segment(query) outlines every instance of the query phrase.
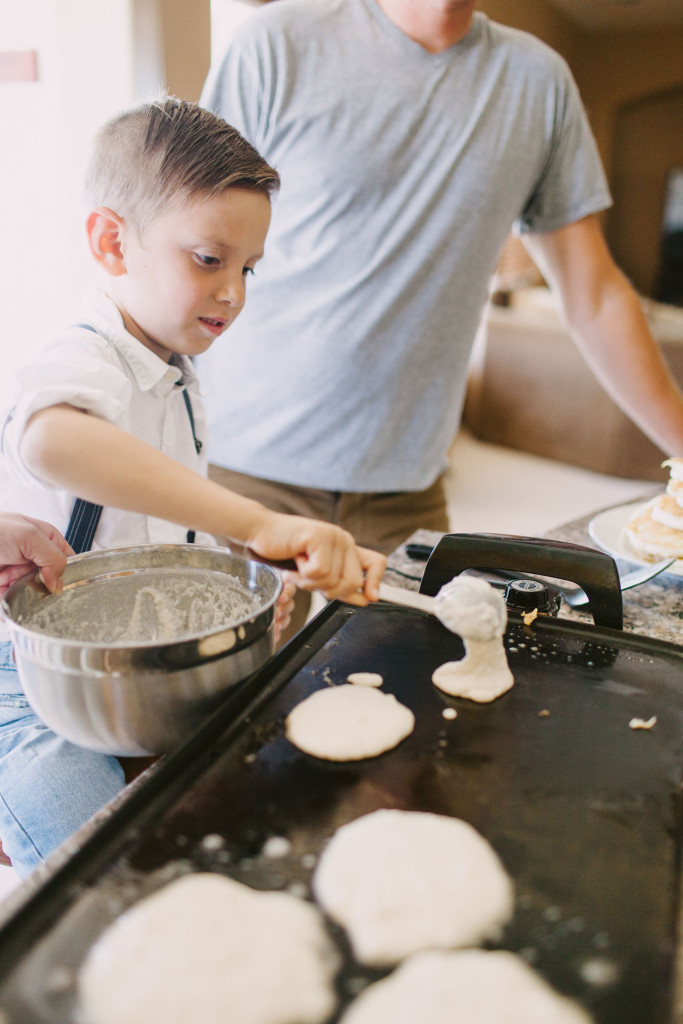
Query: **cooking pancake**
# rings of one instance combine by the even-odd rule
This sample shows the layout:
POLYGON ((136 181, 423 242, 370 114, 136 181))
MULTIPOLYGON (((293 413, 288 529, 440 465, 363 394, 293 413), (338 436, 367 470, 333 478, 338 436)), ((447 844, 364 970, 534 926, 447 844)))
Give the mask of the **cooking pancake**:
POLYGON ((198 873, 179 878, 129 909, 107 929, 90 951, 79 974, 80 1020, 85 1024, 189 1024, 194 1021, 209 1024, 323 1024, 337 1003, 332 984, 339 958, 326 933, 322 917, 313 905, 284 892, 261 892, 215 873, 198 873))
POLYGON ((360 671, 352 673, 347 677, 347 681, 352 684, 376 687, 382 687, 384 680, 380 673, 360 671))
POLYGON ((297 705, 286 718, 285 728, 287 737, 299 750, 322 759, 337 761, 357 760, 377 756, 394 747, 413 731, 415 719, 412 711, 399 702, 393 695, 384 693, 375 688, 351 683, 347 683, 316 691, 297 705))
POLYGON ((506 951, 467 950, 458 952, 433 951, 416 954, 408 959, 390 976, 369 986, 361 993, 342 1017, 339 1024, 415 1024, 495 1024, 591 1024, 591 1018, 576 1004, 556 992, 520 958, 506 951))
POLYGON ((346 929, 356 960, 372 966, 390 966, 414 952, 429 948, 451 948, 475 944, 498 934, 513 912, 513 885, 492 846, 468 823, 452 817, 424 812, 385 809, 366 814, 339 828, 321 854, 312 882, 314 896, 326 912, 346 929))

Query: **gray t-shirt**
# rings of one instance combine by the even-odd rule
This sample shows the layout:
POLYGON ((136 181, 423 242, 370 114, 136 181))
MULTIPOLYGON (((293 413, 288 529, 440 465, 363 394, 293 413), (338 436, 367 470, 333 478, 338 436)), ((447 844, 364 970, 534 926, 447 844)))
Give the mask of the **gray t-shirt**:
POLYGON ((283 178, 263 261, 257 266, 245 310, 229 334, 197 361, 209 418, 210 460, 236 470, 300 486, 355 492, 419 490, 430 485, 446 465, 448 450, 459 424, 470 352, 501 246, 515 221, 520 231, 550 231, 609 206, 610 196, 575 84, 564 61, 536 37, 498 25, 479 12, 467 37, 443 53, 431 54, 395 27, 374 0, 280 0, 252 16, 241 28, 220 65, 211 70, 201 101, 237 127, 278 170, 283 178))

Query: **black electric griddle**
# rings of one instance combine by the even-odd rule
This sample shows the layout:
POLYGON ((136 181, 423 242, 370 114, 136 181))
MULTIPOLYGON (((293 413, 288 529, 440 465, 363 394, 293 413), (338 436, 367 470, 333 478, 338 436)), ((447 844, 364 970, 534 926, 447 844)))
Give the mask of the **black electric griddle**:
MULTIPOLYGON (((58 1024, 76 1020, 73 976, 92 942, 122 910, 169 880, 191 870, 218 871, 259 889, 289 890, 306 897, 318 853, 340 824, 384 806, 463 817, 492 843, 516 884, 516 912, 497 945, 522 954, 556 989, 580 1001, 598 1024, 663 1024, 672 1020, 680 860, 683 731, 683 647, 602 628, 541 616, 528 626, 512 611, 505 639, 515 687, 490 706, 446 697, 430 683, 436 666, 464 655, 461 640, 424 612, 382 604, 360 610, 334 602, 229 700, 181 749, 161 763, 87 842, 0 931, 0 1006, 10 1024, 58 1024), (385 689, 416 712, 415 732, 394 750, 372 760, 343 764, 320 761, 298 752, 284 737, 283 721, 302 698, 357 671, 381 672, 385 689), (273 835, 289 839, 289 853, 274 859, 263 846, 273 835), (658 718, 651 730, 632 730, 630 720, 658 718), (447 705, 458 709, 454 721, 442 717, 447 705)), ((340 1013, 363 983, 382 976, 355 963, 341 929, 329 924, 345 960, 338 981, 340 1013)))

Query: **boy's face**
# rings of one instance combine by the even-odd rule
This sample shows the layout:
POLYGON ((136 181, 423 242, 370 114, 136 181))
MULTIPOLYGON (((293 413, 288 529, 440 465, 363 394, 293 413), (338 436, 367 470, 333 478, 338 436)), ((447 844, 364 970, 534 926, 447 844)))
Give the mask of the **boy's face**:
POLYGON ((218 196, 169 207, 152 221, 141 236, 132 225, 124 224, 120 235, 125 272, 113 281, 112 293, 130 333, 167 362, 173 353, 191 356, 203 353, 236 318, 245 303, 246 279, 262 255, 270 218, 270 201, 265 195, 238 189, 230 189, 218 196))

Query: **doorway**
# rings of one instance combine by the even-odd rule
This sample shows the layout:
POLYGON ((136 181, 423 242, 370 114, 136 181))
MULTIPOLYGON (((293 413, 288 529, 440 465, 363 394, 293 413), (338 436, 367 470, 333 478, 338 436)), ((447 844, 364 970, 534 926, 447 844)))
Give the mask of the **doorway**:
POLYGON ((611 178, 614 206, 609 215, 606 230, 611 250, 617 262, 640 293, 651 298, 657 298, 660 284, 660 261, 663 223, 672 173, 683 167, 683 87, 645 97, 622 107, 617 114, 611 178))

